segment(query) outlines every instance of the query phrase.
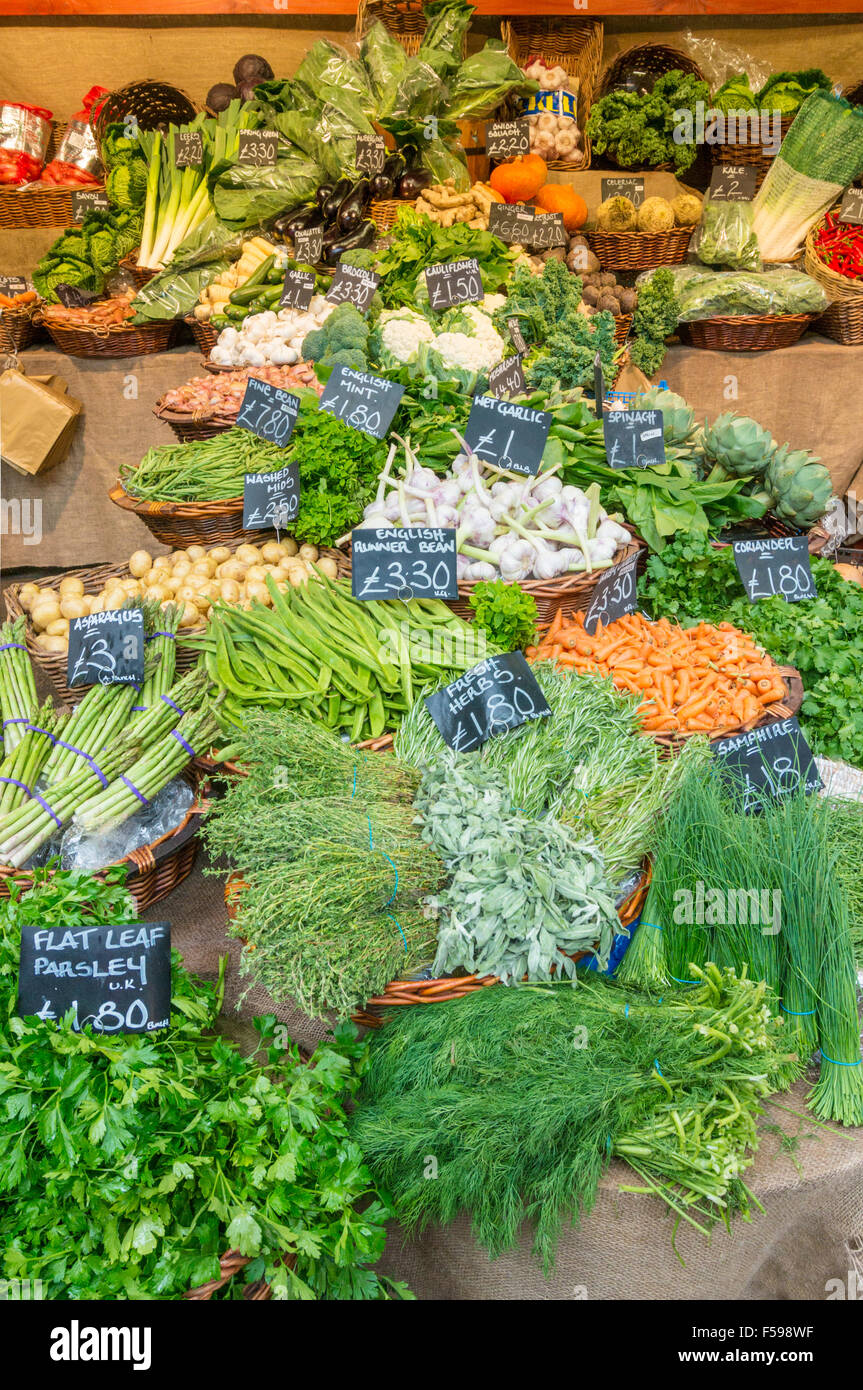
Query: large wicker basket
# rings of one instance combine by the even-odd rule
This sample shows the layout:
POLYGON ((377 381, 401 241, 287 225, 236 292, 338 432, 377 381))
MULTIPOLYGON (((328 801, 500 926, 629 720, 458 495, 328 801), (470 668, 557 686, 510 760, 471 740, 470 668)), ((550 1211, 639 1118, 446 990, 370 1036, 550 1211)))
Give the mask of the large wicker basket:
POLYGON ((587 229, 585 234, 590 245, 604 270, 635 273, 661 266, 680 264, 685 260, 690 240, 695 229, 691 227, 683 227, 661 232, 632 232, 614 233, 587 229))
POLYGON ((206 358, 216 345, 219 335, 219 331, 211 326, 208 321, 198 319, 192 314, 183 320, 189 328, 196 343, 206 358))
POLYGON ((828 267, 816 254, 814 240, 823 220, 807 234, 805 246, 805 271, 821 285, 831 302, 828 308, 818 319, 817 329, 843 345, 863 345, 863 278, 857 281, 851 280, 828 267))
MULTIPOLYGON (((752 140, 720 143, 708 145, 713 163, 755 166, 757 170, 756 191, 759 189, 778 150, 773 152, 762 144, 760 139, 752 140)), ((785 139, 796 114, 782 117, 780 142, 785 139)))
POLYGON ((525 67, 532 57, 539 57, 551 65, 561 67, 569 74, 578 79, 577 122, 582 133, 583 162, 579 163, 564 159, 554 159, 547 162, 551 170, 574 172, 586 170, 590 165, 590 146, 586 131, 587 121, 600 68, 603 44, 603 25, 602 20, 559 16, 534 16, 503 21, 502 36, 511 57, 521 67, 525 67))
POLYGON ((682 341, 693 347, 721 351, 749 352, 773 350, 788 347, 796 343, 817 316, 810 314, 791 315, 735 316, 720 316, 678 325, 677 334, 682 341))
MULTIPOLYGON (((46 183, 37 183, 18 188, 10 187, 0 187, 0 229, 18 229, 44 227, 66 228, 73 224, 73 210, 72 191, 79 191, 46 183)), ((81 187, 86 191, 104 191, 104 185, 94 184, 81 187)))
POLYGON ((126 121, 133 116, 140 129, 149 130, 171 123, 179 125, 187 123, 194 119, 198 108, 183 91, 164 82, 151 79, 142 79, 129 84, 110 93, 100 105, 95 123, 95 132, 100 145, 109 124, 126 121))
POLYGON ((35 317, 40 307, 40 300, 19 307, 3 308, 0 314, 0 354, 15 355, 29 346, 33 340, 36 329, 35 317))
POLYGON ((198 414, 190 412, 171 411, 158 403, 153 411, 154 416, 169 426, 178 440, 185 442, 211 438, 232 428, 236 423, 236 416, 230 417, 219 416, 212 412, 198 414))
MULTIPOLYGON (((706 735, 709 740, 728 738, 793 716, 800 710, 804 696, 804 686, 799 671, 790 666, 778 666, 778 670, 786 687, 785 699, 765 707, 760 717, 731 728, 707 730, 706 735)), ((673 753, 678 751, 686 740, 706 731, 676 732, 666 733, 652 732, 648 735, 652 740, 673 753)))
POLYGON ((374 200, 370 203, 369 214, 376 227, 379 234, 384 236, 394 225, 401 207, 412 206, 411 201, 393 198, 389 199, 374 200))
POLYGON ((135 249, 120 260, 118 268, 130 275, 137 289, 143 288, 159 272, 155 270, 139 266, 138 261, 139 250, 135 249))
POLYGON ((119 325, 96 329, 63 326, 45 321, 45 327, 58 349, 65 354, 85 358, 127 358, 164 352, 173 346, 181 326, 176 320, 139 325, 119 325))
POLYGON ((704 81, 704 75, 695 60, 681 51, 659 43, 648 43, 634 46, 619 53, 604 71, 596 95, 602 96, 619 87, 626 86, 633 76, 642 74, 649 80, 653 80, 675 69, 704 81))
POLYGON ((192 544, 215 545, 238 541, 253 541, 260 537, 260 531, 242 528, 243 497, 213 502, 141 502, 129 495, 119 481, 107 494, 118 507, 135 514, 161 543, 172 548, 183 548, 192 544))

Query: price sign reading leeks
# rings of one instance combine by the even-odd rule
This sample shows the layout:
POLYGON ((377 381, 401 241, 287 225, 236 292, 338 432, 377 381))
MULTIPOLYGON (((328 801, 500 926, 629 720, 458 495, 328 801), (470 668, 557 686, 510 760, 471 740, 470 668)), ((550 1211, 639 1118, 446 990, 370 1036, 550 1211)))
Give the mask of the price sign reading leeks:
POLYGON ((490 738, 516 727, 529 720, 547 717, 551 710, 522 653, 516 652, 490 658, 470 670, 462 677, 426 698, 425 703, 433 720, 447 745, 458 752, 469 752, 479 747, 490 738))
POLYGON ((292 393, 254 377, 249 377, 237 419, 236 424, 261 438, 277 445, 287 445, 297 419, 300 405, 300 398, 292 393))
POLYGON ((184 168, 188 166, 199 167, 203 165, 203 143, 201 131, 181 131, 176 132, 175 139, 175 164, 177 168, 184 168))
POLYGON ((385 437, 403 395, 405 387, 368 373, 358 372, 340 365, 330 375, 320 399, 319 409, 332 414, 349 426, 381 440, 385 437))
POLYGON ((359 600, 430 598, 453 600, 458 597, 457 576, 456 533, 453 528, 407 527, 382 529, 360 528, 353 530, 351 551, 352 565, 352 596, 359 600))

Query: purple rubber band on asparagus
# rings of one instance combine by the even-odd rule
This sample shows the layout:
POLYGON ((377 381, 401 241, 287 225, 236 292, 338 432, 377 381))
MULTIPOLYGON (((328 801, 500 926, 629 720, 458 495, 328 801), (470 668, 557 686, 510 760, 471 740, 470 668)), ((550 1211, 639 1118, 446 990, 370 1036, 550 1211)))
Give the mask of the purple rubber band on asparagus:
POLYGON ((167 695, 163 694, 159 698, 177 712, 180 716, 184 715, 185 711, 171 699, 167 695))
POLYGON ((7 725, 24 723, 29 725, 30 721, 28 717, 12 717, 3 721, 2 728, 8 727, 7 725))
POLYGON ((10 777, 0 776, 0 782, 10 784, 22 789, 28 792, 28 794, 32 794, 29 785, 10 777))
POLYGON ((150 641, 157 637, 163 637, 176 640, 176 634, 171 632, 161 631, 156 631, 146 637, 144 641, 150 641))
POLYGON ((31 795, 53 819, 59 829, 62 829, 63 823, 50 806, 35 790, 31 790, 31 795))
POLYGON ((140 791, 127 777, 121 775, 119 778, 134 794, 142 804, 146 805, 150 804, 149 799, 143 794, 140 791))
POLYGON ((171 733, 188 753, 192 758, 196 757, 195 751, 190 745, 176 730, 172 730, 171 733))
POLYGON ((0 645, 0 652, 7 650, 14 649, 20 650, 26 652, 27 649, 25 645, 15 642, 11 642, 0 645))

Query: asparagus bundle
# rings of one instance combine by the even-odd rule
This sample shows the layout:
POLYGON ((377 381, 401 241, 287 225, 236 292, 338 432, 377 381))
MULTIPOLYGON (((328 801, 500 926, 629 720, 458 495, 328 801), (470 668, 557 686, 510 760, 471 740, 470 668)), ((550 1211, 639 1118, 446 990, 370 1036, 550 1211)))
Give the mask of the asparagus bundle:
POLYGON ((144 612, 146 639, 149 645, 149 655, 156 660, 146 676, 136 708, 136 719, 162 696, 166 695, 173 685, 176 671, 176 636, 183 605, 167 604, 163 610, 153 601, 145 601, 140 605, 144 612))
POLYGON ((139 694, 136 686, 122 684, 92 686, 74 711, 64 729, 63 739, 55 744, 44 768, 45 784, 50 787, 67 779, 77 768, 81 761, 98 760, 99 753, 128 726, 132 708, 139 694))
POLYGON ((28 725, 19 743, 0 763, 0 817, 4 816, 28 799, 54 744, 67 719, 67 715, 55 713, 51 701, 46 701, 35 714, 33 725, 28 725))
POLYGON ((23 617, 11 622, 7 622, 0 626, 0 713, 2 713, 4 750, 7 754, 13 751, 24 736, 26 723, 34 716, 37 708, 37 700, 32 666, 24 643, 25 621, 23 617))
MULTIPOLYGON (((34 791, 30 799, 5 816, 0 823, 0 862, 19 869, 58 831, 64 828, 81 804, 92 795, 93 783, 99 781, 99 774, 87 763, 83 763, 69 776, 45 791, 45 795, 34 791)), ((115 777, 129 761, 129 750, 116 743, 100 753, 100 769, 106 780, 115 777)))

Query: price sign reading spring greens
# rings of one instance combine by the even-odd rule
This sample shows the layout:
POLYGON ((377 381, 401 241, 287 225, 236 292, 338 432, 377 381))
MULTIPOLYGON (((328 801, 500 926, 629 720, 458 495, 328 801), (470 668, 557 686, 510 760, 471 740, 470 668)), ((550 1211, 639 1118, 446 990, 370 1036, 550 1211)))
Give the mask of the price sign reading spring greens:
POLYGON ((359 600, 430 598, 453 600, 458 598, 456 543, 454 528, 407 527, 382 529, 356 528, 352 535, 352 596, 359 600))
POLYGON ((144 639, 143 614, 140 609, 113 609, 74 619, 70 621, 67 666, 67 683, 71 686, 101 684, 125 684, 140 685, 144 677, 144 639))
POLYGON ((239 133, 238 162, 253 165, 261 168, 274 166, 277 162, 278 134, 275 130, 241 130, 239 133))
POLYGON ((448 263, 428 266, 425 271, 430 307, 437 312, 462 303, 482 301, 484 293, 478 260, 473 258, 448 263))
POLYGON ((457 752, 469 752, 479 747, 493 736, 505 733, 527 721, 549 716, 551 710, 522 653, 515 653, 489 658, 425 700, 429 713, 447 745, 457 752))
POLYGON ((797 536, 734 540, 733 545, 734 559, 742 582, 750 602, 754 603, 764 598, 780 596, 790 603, 815 598, 817 592, 811 568, 807 536, 797 536))
POLYGON ((385 437, 403 395, 405 387, 368 373, 358 372, 344 366, 338 366, 331 374, 320 399, 319 409, 332 414, 351 427, 380 439, 385 437))

